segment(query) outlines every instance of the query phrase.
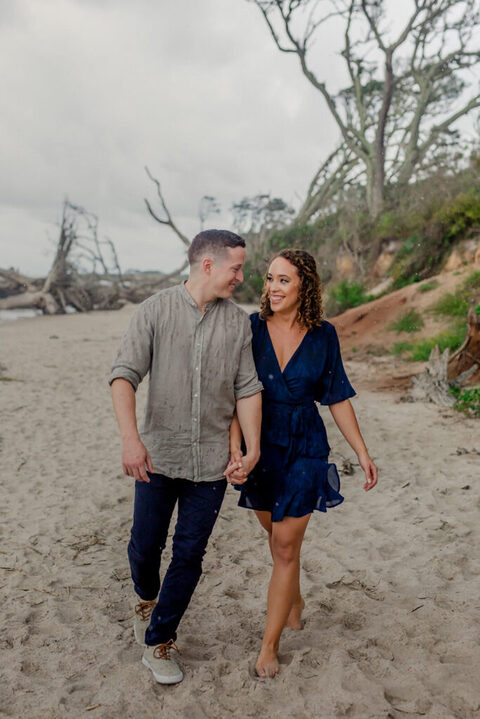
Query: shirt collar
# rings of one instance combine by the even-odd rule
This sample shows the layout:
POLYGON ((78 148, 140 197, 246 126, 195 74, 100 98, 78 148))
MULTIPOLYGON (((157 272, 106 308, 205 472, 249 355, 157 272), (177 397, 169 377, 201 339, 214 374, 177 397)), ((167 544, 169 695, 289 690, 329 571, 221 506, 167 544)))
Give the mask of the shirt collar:
MULTIPOLYGON (((183 296, 188 303, 189 304, 200 312, 200 309, 197 304, 188 291, 185 286, 185 281, 180 284, 180 291, 183 296)), ((218 303, 220 298, 216 298, 216 299, 205 304, 205 314, 213 307, 218 303)))

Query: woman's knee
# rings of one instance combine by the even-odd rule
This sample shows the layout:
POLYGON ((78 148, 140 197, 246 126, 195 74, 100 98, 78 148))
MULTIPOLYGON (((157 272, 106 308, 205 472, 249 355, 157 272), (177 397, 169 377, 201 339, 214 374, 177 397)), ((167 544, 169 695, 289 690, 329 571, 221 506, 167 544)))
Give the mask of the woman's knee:
POLYGON ((294 542, 289 542, 273 537, 272 540, 272 550, 274 562, 277 562, 281 564, 291 564, 299 561, 299 550, 297 544, 294 542))

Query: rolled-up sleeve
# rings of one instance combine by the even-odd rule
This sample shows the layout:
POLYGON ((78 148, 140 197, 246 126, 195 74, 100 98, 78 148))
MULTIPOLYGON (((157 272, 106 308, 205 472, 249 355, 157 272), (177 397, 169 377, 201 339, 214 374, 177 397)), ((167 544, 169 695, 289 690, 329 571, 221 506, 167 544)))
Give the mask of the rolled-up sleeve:
POLYGON ((137 308, 122 339, 114 360, 109 378, 109 385, 117 378, 122 378, 130 382, 135 391, 149 370, 151 365, 154 334, 153 324, 149 312, 150 307, 147 300, 137 308))
POLYGON ((234 385, 234 391, 236 400, 251 396, 263 390, 263 386, 258 378, 253 357, 251 342, 252 336, 250 321, 246 318, 244 330, 244 340, 240 355, 239 366, 234 385))

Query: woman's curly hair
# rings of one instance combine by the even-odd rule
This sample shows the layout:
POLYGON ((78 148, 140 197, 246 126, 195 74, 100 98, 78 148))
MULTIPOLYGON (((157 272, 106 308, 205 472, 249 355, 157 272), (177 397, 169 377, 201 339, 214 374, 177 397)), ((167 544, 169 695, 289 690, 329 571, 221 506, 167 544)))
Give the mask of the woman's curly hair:
MULTIPOLYGON (((278 257, 284 258, 297 269, 301 284, 299 293, 300 301, 297 317, 297 321, 300 325, 308 330, 321 324, 323 320, 323 309, 321 289, 321 282, 318 274, 314 257, 306 251, 297 249, 284 249, 272 257, 269 264, 278 257)), ((260 317, 265 320, 273 314, 268 296, 266 279, 268 272, 265 276, 260 305, 260 317)))

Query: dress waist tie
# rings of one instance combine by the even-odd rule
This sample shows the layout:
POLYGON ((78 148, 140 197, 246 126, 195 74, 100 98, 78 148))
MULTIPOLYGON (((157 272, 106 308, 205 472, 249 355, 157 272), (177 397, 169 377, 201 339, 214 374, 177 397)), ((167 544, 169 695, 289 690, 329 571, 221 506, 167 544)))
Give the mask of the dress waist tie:
POLYGON ((276 401, 271 404, 289 407, 293 408, 292 409, 289 420, 289 443, 286 448, 285 461, 288 467, 300 454, 305 454, 307 445, 307 433, 308 421, 306 416, 308 410, 313 409, 317 411, 313 400, 306 402, 284 402, 276 401))

